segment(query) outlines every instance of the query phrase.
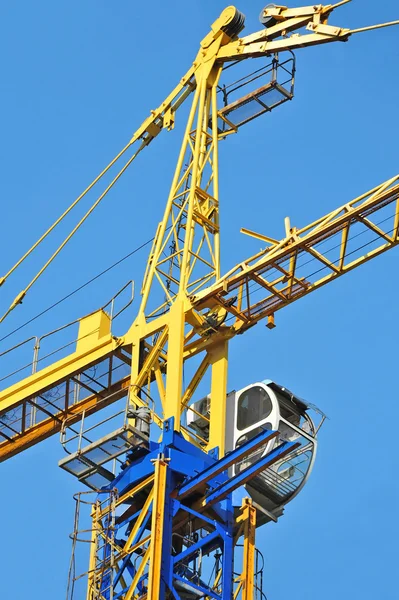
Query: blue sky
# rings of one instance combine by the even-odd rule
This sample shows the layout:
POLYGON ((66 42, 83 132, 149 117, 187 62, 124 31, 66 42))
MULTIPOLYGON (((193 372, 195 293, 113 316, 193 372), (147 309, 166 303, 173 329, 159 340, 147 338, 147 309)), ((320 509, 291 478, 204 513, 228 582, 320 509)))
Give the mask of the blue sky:
MULTIPOLYGON (((265 590, 270 600, 301 600, 394 597, 396 593, 398 480, 395 471, 397 404, 397 249, 280 312, 276 318, 277 328, 271 332, 261 324, 231 344, 229 387, 237 389, 255 381, 271 377, 319 406, 331 417, 321 432, 318 458, 310 483, 287 510, 278 525, 269 525, 258 534, 259 545, 266 557, 265 590)), ((184 74, 196 53, 198 44, 226 3, 206 0, 143 3, 96 0, 61 2, 24 2, 3 4, 0 43, 2 62, 1 95, 2 234, 0 238, 0 269, 3 273, 115 155, 152 108, 159 104, 184 74)), ((399 29, 385 29, 351 39, 348 43, 297 51, 296 98, 272 114, 249 125, 221 146, 221 183, 222 261, 225 270, 258 249, 258 244, 239 234, 241 225, 281 238, 285 215, 298 228, 398 173, 399 29)), ((52 599, 64 596, 70 552, 69 534, 73 526, 73 496, 79 484, 56 466, 63 453, 56 437, 1 465, 3 493, 0 498, 2 513, 2 597, 52 599)), ((1 337, 151 237, 161 217, 179 146, 179 125, 174 133, 161 135, 137 162, 116 191, 104 202, 0 330, 1 337)), ((143 251, 2 345, 0 351, 24 337, 46 332, 101 306, 130 278, 140 283, 147 252, 143 251)), ((341 26, 356 27, 399 18, 397 2, 358 0, 336 12, 330 22, 341 26)), ((75 219, 71 219, 1 289, 0 306, 3 310, 33 275, 75 219)), ((247 16, 247 32, 257 30, 262 2, 243 0, 237 5, 247 16)))

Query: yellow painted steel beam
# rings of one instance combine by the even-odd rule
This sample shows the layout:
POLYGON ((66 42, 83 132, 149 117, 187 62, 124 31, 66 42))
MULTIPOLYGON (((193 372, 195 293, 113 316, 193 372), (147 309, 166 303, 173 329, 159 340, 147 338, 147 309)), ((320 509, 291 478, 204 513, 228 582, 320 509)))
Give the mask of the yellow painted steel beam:
MULTIPOLYGON (((162 543, 164 518, 164 511, 166 487, 167 463, 161 458, 155 461, 155 474, 153 498, 153 506, 151 526, 151 538, 149 560, 148 591, 147 596, 149 600, 154 600, 159 598, 160 588, 160 580, 162 553, 163 549, 162 543)), ((169 548, 164 551, 170 551, 169 548)))
POLYGON ((253 600, 255 589, 254 581, 255 565, 255 542, 256 520, 256 509, 253 507, 250 499, 246 498, 243 502, 242 509, 242 514, 244 526, 243 558, 242 581, 242 600, 253 600))
POLYGON ((185 315, 182 301, 179 299, 174 302, 169 312, 170 320, 168 347, 168 359, 167 374, 165 394, 165 402, 164 413, 166 419, 173 417, 175 420, 175 427, 178 432, 180 428, 181 401, 183 393, 182 387, 183 385, 183 356, 184 334, 184 327, 185 315))
POLYGON ((212 449, 218 447, 220 457, 224 455, 225 449, 226 408, 227 386, 228 354, 228 341, 223 341, 209 351, 210 360, 212 369, 211 386, 210 414, 209 437, 208 448, 212 449))
POLYGON ((136 142, 141 142, 117 174, 95 201, 82 218, 22 291, 16 297, 6 312, 0 318, 0 323, 21 303, 30 289, 62 250, 81 226, 129 167, 144 148, 148 146, 163 128, 173 129, 175 113, 195 89, 195 65, 193 65, 172 92, 156 110, 151 111, 151 114, 136 131, 128 143, 109 164, 78 197, 17 262, 8 271, 4 276, 0 277, 0 288, 7 279, 69 213, 100 181, 131 147, 135 147, 136 142))
POLYGON ((192 378, 190 382, 187 386, 181 403, 181 412, 186 408, 197 388, 199 384, 203 378, 210 364, 210 359, 208 354, 206 354, 200 364, 198 368, 192 378))
POLYGON ((316 5, 291 9, 283 6, 270 5, 263 10, 264 16, 272 17, 278 22, 274 25, 224 45, 218 55, 218 61, 244 60, 248 58, 254 58, 281 52, 339 41, 346 42, 352 35, 362 32, 397 25, 399 21, 373 25, 367 27, 352 29, 329 25, 328 20, 334 9, 347 2, 340 2, 334 6, 330 5, 316 5), (300 33, 296 32, 305 28, 311 33, 300 33))
MULTIPOLYGON (((148 495, 141 510, 140 514, 136 520, 134 525, 129 535, 123 548, 123 552, 129 552, 130 547, 138 532, 143 522, 145 517, 148 515, 148 511, 152 502, 153 502, 154 493, 152 490, 148 495)), ((157 483, 155 480, 155 484, 157 483)))
MULTIPOLYGON (((60 431, 65 419, 69 419, 70 424, 76 423, 83 413, 92 414, 124 396, 130 381, 123 377, 107 388, 107 399, 103 392, 93 391, 80 399, 73 398, 69 393, 69 385, 73 380, 75 385, 80 374, 92 366, 109 360, 122 343, 121 339, 115 338, 111 335, 109 317, 101 310, 81 319, 75 352, 45 368, 34 373, 28 377, 0 392, 0 462, 22 451, 60 431), (61 389, 60 396, 57 400, 58 404, 52 406, 45 396, 47 392, 57 388, 61 389), (31 422, 27 424, 27 415, 36 415, 31 422)), ((84 382, 77 383, 85 389, 84 382)))
POLYGON ((76 345, 76 351, 64 358, 37 372, 0 392, 0 413, 21 403, 24 399, 40 395, 47 389, 54 387, 73 375, 106 358, 122 344, 122 339, 114 338, 111 334, 109 326, 107 331, 103 326, 102 320, 103 310, 82 318, 76 345))
POLYGON ((130 377, 125 377, 111 386, 105 398, 100 394, 93 394, 75 403, 68 406, 66 410, 61 410, 41 421, 37 424, 16 435, 12 439, 0 442, 0 463, 61 431, 63 424, 67 421, 71 426, 81 420, 83 414, 89 416, 105 408, 114 402, 122 398, 126 395, 130 384, 130 377))
MULTIPOLYGON (((121 496, 118 497, 116 501, 116 506, 118 506, 123 503, 125 502, 125 501, 128 497, 132 497, 139 492, 144 489, 152 483, 153 483, 154 479, 154 475, 152 475, 142 481, 136 486, 121 496)), ((104 516, 105 513, 102 513, 101 516, 104 516)))
POLYGON ((151 534, 143 538, 135 544, 132 546, 130 548, 128 552, 129 554, 133 554, 134 553, 140 548, 151 542, 151 534))
MULTIPOLYGON (((147 564, 150 558, 151 548, 151 543, 146 550, 137 569, 136 573, 133 579, 129 589, 124 596, 124 600, 131 600, 136 597, 134 593, 139 581, 143 574, 147 564)), ((153 598, 155 600, 155 596, 151 597, 150 595, 147 595, 148 599, 153 598)))

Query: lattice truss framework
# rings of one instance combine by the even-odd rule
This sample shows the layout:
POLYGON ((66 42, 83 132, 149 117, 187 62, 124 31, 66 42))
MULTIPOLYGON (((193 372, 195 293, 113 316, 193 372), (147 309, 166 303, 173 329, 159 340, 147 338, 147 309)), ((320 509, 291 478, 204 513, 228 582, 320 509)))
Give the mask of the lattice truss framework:
POLYGON ((192 299, 196 308, 209 307, 216 304, 224 307, 234 320, 235 330, 242 330, 266 317, 272 317, 274 312, 388 250, 398 244, 399 228, 399 176, 393 178, 301 229, 291 227, 288 218, 286 222, 286 237, 280 241, 246 230, 242 231, 267 243, 266 249, 249 258, 229 272, 213 287, 192 299))
MULTIPOLYGON (((281 241, 253 232, 246 232, 263 241, 268 246, 221 276, 219 254, 218 143, 227 133, 217 127, 222 115, 217 104, 217 88, 224 66, 251 58, 277 56, 279 52, 337 41, 345 41, 356 32, 327 24, 334 7, 320 5, 295 9, 269 7, 264 11, 271 20, 267 29, 239 38, 244 18, 233 6, 222 13, 203 40, 195 61, 175 89, 134 134, 129 143, 87 190, 91 189, 128 150, 133 153, 92 207, 96 206, 136 157, 164 128, 171 129, 178 109, 193 94, 193 101, 164 217, 156 233, 142 288, 142 303, 136 318, 124 337, 113 337, 110 320, 102 310, 82 318, 75 351, 1 391, 0 398, 0 460, 4 460, 60 430, 67 421, 74 424, 84 412, 92 414, 127 395, 134 408, 148 407, 152 422, 166 433, 173 432, 178 444, 189 444, 184 452, 192 464, 181 465, 184 485, 195 479, 192 454, 197 451, 210 458, 212 449, 218 448, 219 456, 224 458, 228 352, 228 341, 267 317, 273 327, 275 312, 398 244, 399 238, 399 177, 394 178, 300 230, 286 221, 286 235, 281 241), (187 430, 183 418, 206 372, 210 371, 209 436, 205 439, 187 430), (184 381, 183 367, 190 360, 189 380, 184 381)), ((210 598, 231 598, 233 589, 246 600, 254 598, 249 575, 253 572, 253 527, 251 507, 243 507, 248 554, 244 568, 248 578, 235 581, 231 563, 233 550, 232 527, 241 534, 240 518, 226 513, 211 517, 204 509, 215 510, 216 502, 225 501, 231 490, 221 498, 219 484, 201 489, 202 505, 188 504, 176 482, 168 482, 168 469, 177 471, 176 447, 168 457, 162 451, 152 458, 148 473, 128 489, 129 496, 112 496, 106 512, 96 504, 93 515, 94 520, 88 600, 107 600, 117 585, 123 600, 164 597, 162 587, 188 575, 179 571, 179 556, 183 565, 197 543, 184 544, 172 558, 162 550, 173 533, 181 533, 174 519, 184 512, 202 521, 206 535, 224 539, 224 564, 205 592, 210 598), (131 525, 124 539, 118 538, 117 507, 124 510, 126 525, 131 525), (130 563, 132 553, 139 557, 136 565, 130 563), (162 579, 163 561, 170 561, 162 579), (176 514, 168 514, 169 507, 177 508, 176 514)), ((235 485, 242 486, 276 457, 264 457, 235 485)), ((10 310, 24 298, 29 285, 17 298, 10 310)), ((224 463, 225 486, 229 466, 224 463)), ((203 586, 201 582, 191 581, 191 585, 203 586)), ((230 121, 230 133, 236 130, 230 121)))

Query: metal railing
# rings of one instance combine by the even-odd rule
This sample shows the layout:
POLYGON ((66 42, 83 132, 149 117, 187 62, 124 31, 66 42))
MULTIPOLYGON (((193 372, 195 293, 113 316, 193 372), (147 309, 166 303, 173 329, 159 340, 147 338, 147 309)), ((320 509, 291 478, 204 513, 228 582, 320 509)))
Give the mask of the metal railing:
MULTIPOLYGON (((120 356, 112 355, 89 367, 44 392, 39 396, 32 398, 27 398, 20 404, 0 414, 0 442, 4 439, 10 440, 14 437, 24 433, 30 428, 50 419, 56 421, 60 424, 68 415, 73 413, 73 407, 91 397, 98 396, 97 405, 111 403, 115 385, 126 378, 130 372, 130 366, 120 356)), ((121 390, 114 392, 120 396, 121 390)))
MULTIPOLYGON (((253 600, 267 600, 267 596, 263 591, 263 574, 265 561, 262 552, 257 548, 255 548, 255 560, 253 577, 254 587, 254 593, 253 600)), ((239 585, 242 580, 242 576, 239 572, 234 572, 235 583, 239 585)), ((241 548, 245 547, 241 544, 236 544, 235 548, 241 548)))
MULTIPOLYGON (((40 351, 45 340, 54 340, 54 336, 69 329, 74 326, 78 326, 83 318, 79 318, 49 332, 41 336, 33 336, 15 345, 0 353, 0 364, 1 366, 3 357, 9 359, 11 354, 30 343, 32 355, 32 359, 10 372, 0 378, 0 384, 9 380, 14 376, 25 372, 27 376, 35 373, 41 368, 43 368, 46 360, 77 344, 77 342, 96 333, 96 329, 82 336, 77 336, 63 344, 50 351, 44 355, 40 355, 40 351)), ((105 311, 110 316, 111 328, 115 321, 132 303, 134 299, 134 281, 132 280, 124 285, 110 300, 99 309, 105 311), (131 289, 128 299, 124 305, 115 313, 115 308, 116 300, 129 288, 131 289)), ((94 313, 88 313, 84 318, 94 313)))
MULTIPOLYGON (((242 89, 254 82, 270 76, 272 82, 277 82, 282 86, 290 89, 286 90, 293 94, 295 81, 296 63, 295 55, 290 51, 291 57, 285 60, 280 62, 277 56, 271 62, 251 73, 229 84, 219 88, 218 93, 222 94, 225 107, 230 103, 229 96, 233 96, 240 89, 240 95, 242 89), (282 77, 278 76, 283 71, 282 77)), ((231 67, 237 63, 232 63, 227 68, 231 67)))
MULTIPOLYGON (((93 455, 90 460, 95 464, 100 465, 116 476, 118 468, 122 467, 125 461, 124 457, 130 446, 117 445, 116 441, 130 439, 133 444, 133 437, 142 430, 136 421, 145 420, 140 417, 139 413, 135 415, 135 427, 132 426, 132 420, 128 413, 132 407, 132 397, 131 390, 138 386, 128 386, 125 391, 126 395, 124 406, 104 418, 96 420, 94 415, 89 415, 89 425, 87 419, 86 411, 82 412, 78 426, 74 427, 76 420, 75 416, 71 416, 63 421, 60 433, 60 441, 66 454, 74 455, 73 460, 89 451, 91 454, 97 452, 97 459, 93 455), (113 443, 109 445, 110 439, 113 443)), ((153 400, 145 390, 141 390, 140 394, 143 401, 149 409, 149 424, 154 422, 155 405, 153 400)), ((109 396, 103 399, 105 406, 109 401, 109 396)))
POLYGON ((74 530, 69 536, 72 541, 72 547, 66 594, 66 600, 72 600, 86 596, 81 589, 76 590, 76 585, 81 581, 87 588, 87 599, 92 600, 112 600, 114 593, 112 582, 112 575, 116 566, 113 556, 114 554, 112 550, 115 546, 115 507, 118 496, 116 490, 106 491, 82 492, 74 495, 75 505, 74 530), (89 570, 76 574, 77 554, 78 542, 89 545, 91 557, 89 570), (82 508, 90 509, 91 527, 81 527, 80 523, 86 516, 81 515, 82 508), (100 495, 106 496, 102 501, 100 495))
POLYGON ((292 52, 292 57, 280 62, 277 54, 270 63, 230 84, 219 88, 218 93, 222 95, 224 106, 220 109, 218 114, 219 118, 218 127, 221 132, 229 133, 252 120, 274 109, 285 102, 292 99, 294 95, 295 75, 295 57, 292 52), (262 86, 255 89, 255 85, 262 86))

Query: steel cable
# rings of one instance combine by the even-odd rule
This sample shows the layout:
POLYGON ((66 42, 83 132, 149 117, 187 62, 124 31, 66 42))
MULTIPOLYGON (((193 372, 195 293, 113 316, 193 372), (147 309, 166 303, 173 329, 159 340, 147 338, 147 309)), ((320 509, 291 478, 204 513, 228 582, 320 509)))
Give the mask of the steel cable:
POLYGON ((23 300, 29 290, 44 272, 74 235, 83 224, 98 205, 127 169, 133 161, 146 145, 144 141, 136 152, 132 155, 126 163, 106 188, 72 230, 35 276, 25 288, 24 290, 20 292, 7 310, 0 319, 0 325, 7 317, 23 300))
POLYGON ((131 143, 130 141, 107 166, 93 181, 58 218, 23 256, 9 270, 4 276, 0 278, 0 287, 6 280, 20 265, 39 245, 55 228, 71 211, 109 170, 127 150, 130 147, 131 143))
POLYGON ((129 258, 148 245, 153 242, 154 238, 151 238, 108 267, 84 283, 40 312, 33 317, 4 336, 0 338, 0 342, 5 340, 28 325, 42 316, 80 291, 104 275, 129 258))

